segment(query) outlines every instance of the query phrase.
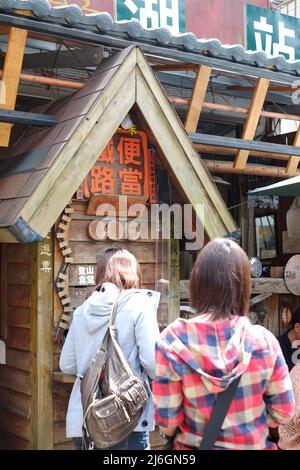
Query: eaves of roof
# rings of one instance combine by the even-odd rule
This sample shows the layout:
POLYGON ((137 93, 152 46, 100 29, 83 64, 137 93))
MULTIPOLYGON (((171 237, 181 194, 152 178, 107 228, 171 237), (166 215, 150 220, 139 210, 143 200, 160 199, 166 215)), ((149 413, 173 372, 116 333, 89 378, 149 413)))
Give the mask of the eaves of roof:
POLYGON ((241 45, 224 45, 217 39, 199 39, 192 33, 181 33, 174 36, 167 28, 145 29, 138 20, 134 19, 127 21, 114 21, 108 13, 104 12, 93 14, 84 14, 78 5, 70 5, 53 7, 47 0, 0 0, 0 10, 9 13, 18 14, 23 11, 30 12, 32 16, 44 22, 56 23, 61 25, 65 25, 67 30, 71 27, 78 27, 83 30, 95 32, 112 36, 119 37, 124 35, 135 41, 150 42, 162 47, 167 47, 172 49, 189 52, 208 55, 215 58, 265 68, 272 68, 277 71, 300 76, 300 60, 294 61, 287 60, 283 55, 276 56, 268 56, 264 51, 251 51, 247 50, 241 45))

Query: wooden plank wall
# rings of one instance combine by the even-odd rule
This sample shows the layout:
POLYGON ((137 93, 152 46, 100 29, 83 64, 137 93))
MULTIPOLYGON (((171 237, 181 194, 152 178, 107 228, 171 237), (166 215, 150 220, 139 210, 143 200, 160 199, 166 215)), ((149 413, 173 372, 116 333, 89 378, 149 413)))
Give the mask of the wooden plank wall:
POLYGON ((7 365, 0 365, 0 449, 28 449, 32 448, 31 413, 31 371, 30 344, 31 340, 30 319, 31 285, 31 245, 1 244, 2 271, 1 306, 1 317, 6 316, 6 331, 7 365))
MULTIPOLYGON (((168 302, 164 290, 165 280, 169 279, 168 268, 168 257, 169 249, 168 240, 164 241, 143 240, 139 241, 121 241, 117 243, 109 240, 101 241, 94 241, 89 238, 87 229, 89 224, 95 217, 86 215, 87 206, 85 202, 74 201, 72 205, 74 209, 69 229, 69 246, 72 250, 73 263, 69 267, 69 291, 72 304, 74 308, 83 303, 88 293, 93 291, 94 286, 80 286, 78 279, 78 266, 94 265, 94 274, 96 274, 96 264, 99 254, 105 247, 117 244, 131 251, 137 258, 141 265, 143 284, 143 288, 162 290, 162 297, 158 314, 158 321, 163 326, 168 320, 168 302)), ((54 449, 72 449, 72 442, 65 437, 65 418, 72 385, 58 382, 53 384, 54 432, 54 449)), ((61 309, 57 294, 55 295, 54 310, 54 324, 58 323, 61 313, 61 309)), ((55 262, 54 273, 58 274, 61 258, 57 245, 55 251, 55 262)), ((54 370, 59 370, 59 360, 60 348, 56 345, 54 351, 54 370)))

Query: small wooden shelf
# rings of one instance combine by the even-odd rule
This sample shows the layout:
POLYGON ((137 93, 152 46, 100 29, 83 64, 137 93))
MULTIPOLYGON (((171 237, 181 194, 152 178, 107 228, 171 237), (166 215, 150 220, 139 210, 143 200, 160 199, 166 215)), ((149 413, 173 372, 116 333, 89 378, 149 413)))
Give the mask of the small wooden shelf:
MULTIPOLYGON (((287 289, 284 278, 252 278, 252 289, 251 293, 254 294, 268 293, 273 294, 293 294, 287 289)), ((189 299, 189 280, 180 280, 180 299, 189 299)))
POLYGON ((56 371, 52 373, 52 377, 54 382, 67 383, 72 384, 70 383, 74 383, 76 379, 76 375, 73 375, 65 374, 59 371, 56 371))
POLYGON ((252 292, 253 294, 257 293, 257 294, 261 293, 280 294, 291 294, 291 292, 287 289, 284 278, 255 278, 257 279, 252 279, 252 292))

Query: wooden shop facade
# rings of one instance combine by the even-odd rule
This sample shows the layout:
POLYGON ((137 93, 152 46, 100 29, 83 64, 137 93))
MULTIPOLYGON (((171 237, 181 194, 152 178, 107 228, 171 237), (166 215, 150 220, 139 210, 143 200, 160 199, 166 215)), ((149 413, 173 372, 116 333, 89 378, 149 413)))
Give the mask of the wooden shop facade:
MULTIPOLYGON (((67 449, 73 447, 65 436, 66 407, 74 378, 60 373, 58 366, 60 341, 67 330, 74 308, 83 302, 95 284, 96 262, 102 249, 113 244, 128 248, 141 264, 144 287, 162 291, 158 321, 162 327, 177 317, 182 306, 188 302, 188 277, 197 252, 186 248, 189 237, 181 240, 175 236, 174 223, 156 217, 152 208, 162 205, 181 208, 181 221, 186 203, 192 207, 189 224, 195 234, 198 219, 204 228, 204 241, 219 236, 238 236, 238 226, 241 230, 241 242, 250 257, 258 256, 257 246, 268 256, 274 245, 258 246, 255 235, 256 219, 270 215, 270 208, 248 206, 247 191, 259 185, 298 174, 300 131, 289 136, 289 145, 279 141, 272 130, 268 139, 257 139, 258 133, 274 119, 300 120, 295 109, 288 108, 291 86, 299 70, 280 58, 269 59, 262 53, 249 53, 239 46, 224 47, 216 40, 199 40, 190 34, 172 36, 163 28, 147 32, 135 22, 114 22, 107 14, 83 15, 74 5, 57 8, 39 0, 33 4, 19 0, 13 0, 9 10, 0 2, 0 26, 6 53, 2 60, 5 103, 0 105, 0 231, 1 252, 0 369, 0 447, 7 449, 67 449), (228 104, 214 99, 222 93, 228 104), (274 100, 280 102, 281 113, 273 105, 274 100)), ((289 292, 282 278, 261 277, 253 280, 253 303, 258 320, 278 334, 281 306, 289 303, 293 309, 299 299, 289 292)), ((289 204, 280 200, 276 217, 276 230, 281 238, 285 230, 285 216, 289 204)), ((285 260, 283 251, 278 249, 270 264, 282 265, 285 260)))
POLYGON ((88 290, 95 285, 95 271, 97 259, 102 249, 115 243, 130 250, 140 262, 145 287, 155 288, 160 284, 167 284, 168 295, 163 295, 159 313, 159 322, 165 324, 172 319, 171 315, 179 311, 180 302, 179 283, 179 240, 162 240, 151 237, 132 239, 130 228, 119 241, 120 231, 113 237, 104 237, 99 224, 109 203, 116 211, 116 217, 125 231, 122 219, 126 214, 127 206, 119 207, 120 196, 127 197, 129 211, 133 204, 147 206, 158 202, 156 173, 167 171, 173 182, 175 202, 191 202, 196 206, 202 200, 207 211, 216 214, 212 223, 208 224, 207 231, 211 236, 225 234, 235 229, 234 222, 186 134, 177 116, 139 48, 133 46, 105 60, 83 88, 66 101, 54 104, 50 110, 57 123, 50 129, 28 130, 0 163, 7 166, 7 172, 1 183, 1 334, 6 346, 6 365, 1 365, 0 384, 2 446, 12 448, 65 448, 65 420, 66 406, 73 378, 59 372, 58 363, 60 348, 55 340, 57 333, 66 330, 73 309, 85 300, 88 290), (129 113, 133 124, 128 130, 118 127, 129 113))

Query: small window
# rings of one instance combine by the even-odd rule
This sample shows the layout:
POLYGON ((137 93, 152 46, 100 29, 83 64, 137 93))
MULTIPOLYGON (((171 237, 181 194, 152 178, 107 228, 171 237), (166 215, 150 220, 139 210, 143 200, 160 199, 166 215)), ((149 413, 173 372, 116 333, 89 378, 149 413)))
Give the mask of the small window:
POLYGON ((266 216, 256 217, 255 219, 256 235, 257 257, 263 260, 266 259, 271 259, 277 257, 276 248, 275 223, 275 215, 264 215, 266 216))

